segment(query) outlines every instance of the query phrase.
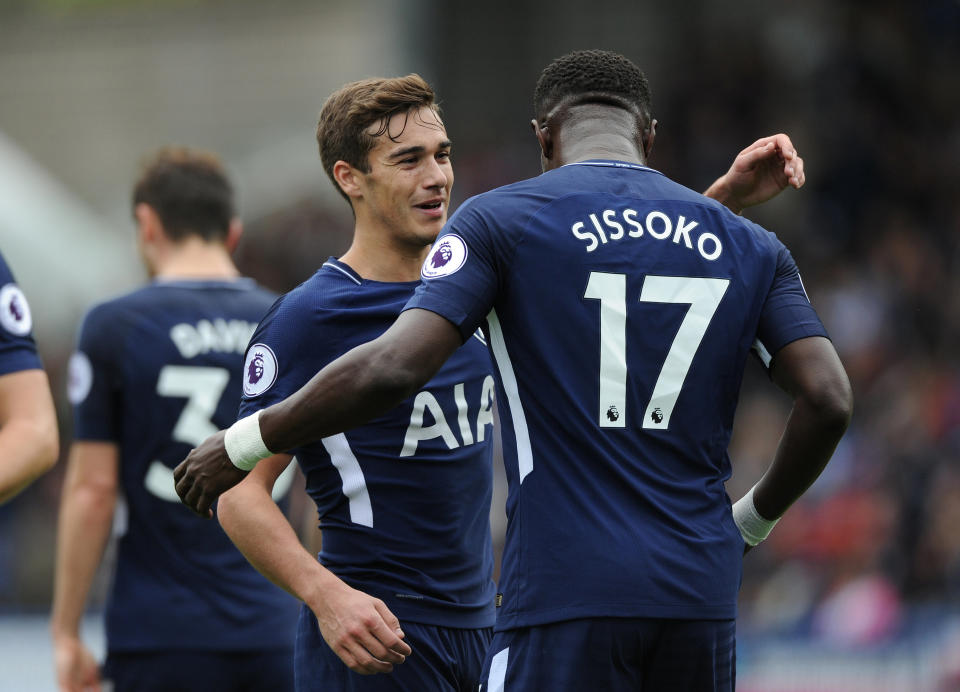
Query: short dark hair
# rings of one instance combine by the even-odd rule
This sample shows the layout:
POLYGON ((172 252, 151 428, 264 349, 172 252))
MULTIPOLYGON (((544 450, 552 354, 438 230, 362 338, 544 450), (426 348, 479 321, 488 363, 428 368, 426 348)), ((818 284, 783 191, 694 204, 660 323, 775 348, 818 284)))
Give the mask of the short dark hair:
POLYGON ((145 162, 142 173, 134 186, 132 198, 133 205, 146 204, 156 212, 170 240, 179 241, 191 235, 197 235, 208 241, 226 240, 230 224, 235 215, 234 192, 219 159, 212 153, 172 147, 159 150, 145 162))
POLYGON ((364 173, 370 171, 368 156, 376 141, 376 137, 385 133, 392 138, 403 133, 387 133, 387 124, 394 115, 425 107, 430 108, 439 114, 434 92, 427 82, 416 73, 404 77, 392 78, 372 78, 346 84, 328 97, 320 112, 316 134, 322 166, 340 194, 349 199, 337 183, 333 175, 334 164, 341 159, 364 173), (367 133, 367 128, 377 122, 381 123, 380 131, 373 136, 367 133))
POLYGON ((554 60, 542 72, 534 91, 534 112, 539 121, 563 101, 571 105, 582 103, 604 103, 635 111, 644 118, 645 124, 649 124, 651 117, 651 97, 648 82, 642 71, 629 59, 617 53, 601 50, 582 50, 569 53, 554 60))

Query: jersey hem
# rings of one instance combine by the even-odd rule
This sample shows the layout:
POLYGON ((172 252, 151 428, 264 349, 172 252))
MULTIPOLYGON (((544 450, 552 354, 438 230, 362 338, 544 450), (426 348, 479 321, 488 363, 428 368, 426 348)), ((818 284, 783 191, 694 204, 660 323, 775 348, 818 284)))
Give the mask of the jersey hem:
POLYGON ((665 619, 688 620, 727 620, 736 618, 736 605, 720 605, 714 606, 692 605, 687 606, 671 605, 637 605, 612 604, 601 607, 591 606, 552 608, 548 610, 510 614, 498 614, 494 630, 501 631, 547 624, 571 620, 605 617, 665 619))

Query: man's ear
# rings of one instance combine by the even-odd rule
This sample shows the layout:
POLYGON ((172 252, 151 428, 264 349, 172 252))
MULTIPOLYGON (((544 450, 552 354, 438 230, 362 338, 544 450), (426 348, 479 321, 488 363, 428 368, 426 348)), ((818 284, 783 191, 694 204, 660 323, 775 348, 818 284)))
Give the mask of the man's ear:
POLYGON ((334 165, 332 171, 335 182, 346 195, 352 199, 362 197, 363 190, 361 172, 356 169, 348 163, 342 160, 338 160, 334 165))
POLYGON ((243 226, 242 221, 235 216, 230 222, 227 235, 224 242, 227 251, 230 255, 234 252, 239 242, 243 232, 243 226))
POLYGON ((656 134, 656 129, 658 122, 656 119, 652 119, 647 127, 644 128, 642 136, 642 146, 645 160, 648 162, 652 151, 656 134))
POLYGON ((133 213, 137 224, 138 234, 138 238, 141 244, 146 245, 156 242, 163 231, 163 226, 161 221, 155 210, 147 204, 141 202, 134 207, 133 213))
POLYGON ((534 118, 531 123, 534 133, 537 138, 543 159, 550 160, 553 156, 553 144, 551 131, 546 123, 541 124, 534 118))

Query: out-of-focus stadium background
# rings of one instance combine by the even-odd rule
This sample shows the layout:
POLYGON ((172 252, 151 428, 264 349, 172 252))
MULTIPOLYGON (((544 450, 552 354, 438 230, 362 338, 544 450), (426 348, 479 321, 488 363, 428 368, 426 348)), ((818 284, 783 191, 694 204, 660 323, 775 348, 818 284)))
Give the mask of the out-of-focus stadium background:
MULTIPOLYGON (((162 144, 184 144, 218 151, 236 181, 247 234, 237 256, 243 270, 279 291, 289 289, 349 243, 351 216, 322 173, 312 132, 324 96, 347 80, 418 71, 436 86, 454 144, 455 200, 538 172, 537 148, 529 130, 532 85, 547 61, 573 48, 600 47, 622 51, 648 72, 660 125, 652 166, 701 191, 727 167, 735 153, 761 135, 787 131, 805 158, 808 183, 747 215, 779 234, 798 260, 808 291, 836 343, 853 382, 857 405, 852 427, 824 475, 783 520, 767 543, 747 557, 741 597, 738 690, 756 691, 960 690, 960 174, 960 1, 696 1, 669 3, 612 1, 277 0, 272 2, 193 0, 0 0, 0 246, 32 302, 37 337, 56 391, 65 452, 71 428, 63 377, 78 321, 88 305, 131 287, 143 279, 134 248, 128 194, 142 156, 162 144)), ((49 607, 61 465, 0 512, 0 690, 52 690, 53 678, 44 620, 49 607)), ((745 383, 731 455, 736 470, 728 488, 735 500, 758 478, 774 451, 789 402, 753 366, 745 383)), ((92 612, 102 606, 104 573, 92 612)), ((491 514, 502 532, 502 505, 491 514)))

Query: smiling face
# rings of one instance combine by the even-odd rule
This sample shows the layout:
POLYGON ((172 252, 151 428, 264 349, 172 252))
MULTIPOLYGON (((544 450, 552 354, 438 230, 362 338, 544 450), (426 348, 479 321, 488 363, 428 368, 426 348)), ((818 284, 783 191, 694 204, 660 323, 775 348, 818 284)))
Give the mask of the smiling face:
POLYGON ((454 178, 450 157, 451 144, 442 121, 433 108, 421 107, 393 115, 387 123, 376 122, 366 131, 377 141, 368 154, 369 173, 355 170, 358 196, 353 198, 358 224, 387 242, 422 249, 432 244, 446 221, 450 194, 454 178))

